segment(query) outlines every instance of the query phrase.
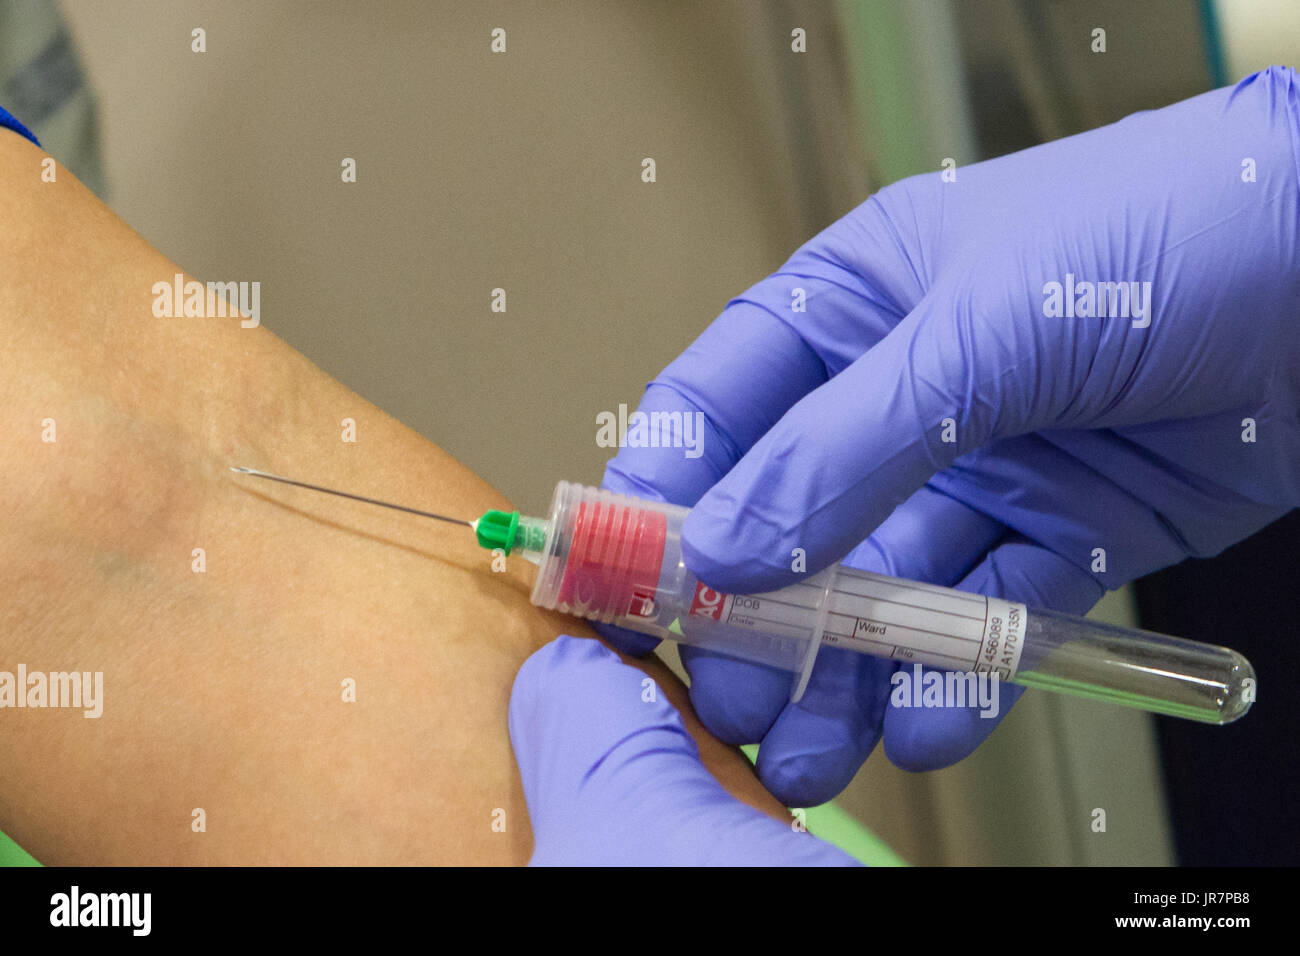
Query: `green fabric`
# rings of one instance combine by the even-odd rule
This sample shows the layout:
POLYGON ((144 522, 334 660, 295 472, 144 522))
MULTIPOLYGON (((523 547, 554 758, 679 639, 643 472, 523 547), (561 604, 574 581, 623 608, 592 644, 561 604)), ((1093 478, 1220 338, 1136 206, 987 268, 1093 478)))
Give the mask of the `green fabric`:
POLYGON ((40 866, 41 864, 33 858, 3 833, 0 833, 0 866, 40 866))
POLYGON ((859 134, 876 184, 882 186, 937 166, 939 159, 926 150, 916 117, 916 104, 912 102, 903 46, 898 39, 902 33, 901 13, 894 5, 841 2, 841 8, 845 31, 852 54, 849 58, 850 76, 858 109, 859 134))
POLYGON ((848 55, 846 62, 851 85, 861 149, 877 189, 912 175, 938 170, 946 157, 963 166, 978 159, 960 56, 959 38, 951 5, 941 0, 912 0, 898 5, 841 0, 838 7, 848 55))

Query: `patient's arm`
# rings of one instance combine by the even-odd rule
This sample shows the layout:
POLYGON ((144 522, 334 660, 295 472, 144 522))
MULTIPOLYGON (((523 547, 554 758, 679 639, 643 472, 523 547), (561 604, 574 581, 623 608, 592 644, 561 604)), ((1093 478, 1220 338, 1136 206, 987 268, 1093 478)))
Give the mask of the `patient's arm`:
MULTIPOLYGON (((79 709, 0 709, 0 827, 46 863, 310 863, 523 862, 532 848, 527 815, 507 736, 506 713, 512 679, 527 655, 560 632, 589 634, 578 622, 535 609, 527 600, 532 568, 517 557, 498 575, 465 530, 228 473, 229 464, 245 464, 455 515, 507 507, 500 495, 444 453, 331 379, 265 330, 241 328, 237 318, 154 318, 152 284, 180 272, 60 169, 57 184, 40 182, 40 150, 16 136, 0 132, 0 586, 0 671, 103 671, 103 716, 88 720, 79 709), (340 441, 344 418, 356 420, 357 443, 340 441), (206 572, 191 570, 196 547, 205 550, 206 572), (356 703, 343 701, 346 679, 355 680, 356 703), (195 809, 204 811, 206 832, 191 828, 195 809), (496 810, 504 810, 505 833, 492 829, 496 810)), ((708 763, 733 794, 779 814, 738 754, 709 737, 687 716, 708 763)), ((650 661, 641 665, 685 709, 682 688, 662 667, 650 661)))

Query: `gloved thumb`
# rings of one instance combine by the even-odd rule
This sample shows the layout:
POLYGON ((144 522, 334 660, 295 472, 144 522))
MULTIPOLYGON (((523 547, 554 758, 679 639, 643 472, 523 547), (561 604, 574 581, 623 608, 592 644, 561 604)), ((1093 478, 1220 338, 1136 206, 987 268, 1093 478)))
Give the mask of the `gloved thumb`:
POLYGON ((649 676, 625 664, 596 640, 561 636, 532 655, 520 670, 513 687, 509 711, 509 728, 533 827, 535 848, 532 865, 771 865, 852 864, 851 858, 807 833, 800 833, 731 797, 701 762, 698 750, 679 713, 649 676))
POLYGON ((953 297, 935 290, 904 320, 844 370, 797 402, 695 506, 683 526, 683 553, 687 566, 708 585, 723 591, 754 592, 778 588, 843 558, 932 476, 963 454, 998 436, 1031 430, 1030 404, 1014 395, 1019 367, 1032 361, 1025 351, 1017 355, 1013 342, 976 334, 953 297))

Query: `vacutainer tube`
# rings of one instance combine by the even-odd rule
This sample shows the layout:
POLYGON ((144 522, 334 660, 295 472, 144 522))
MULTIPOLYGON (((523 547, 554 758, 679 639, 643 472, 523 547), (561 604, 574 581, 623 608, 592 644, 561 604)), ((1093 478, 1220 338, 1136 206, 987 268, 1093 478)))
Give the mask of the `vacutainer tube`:
POLYGON ((991 672, 1003 680, 1215 724, 1229 723, 1247 712, 1255 696, 1254 672, 1245 657, 1227 648, 1096 622, 1007 600, 869 573, 838 564, 780 590, 750 595, 723 593, 699 581, 682 562, 680 532, 688 508, 641 500, 563 481, 557 487, 547 521, 532 519, 525 554, 539 565, 531 599, 537 605, 789 670, 794 674, 792 699, 801 697, 821 646, 826 645, 952 671, 991 672))

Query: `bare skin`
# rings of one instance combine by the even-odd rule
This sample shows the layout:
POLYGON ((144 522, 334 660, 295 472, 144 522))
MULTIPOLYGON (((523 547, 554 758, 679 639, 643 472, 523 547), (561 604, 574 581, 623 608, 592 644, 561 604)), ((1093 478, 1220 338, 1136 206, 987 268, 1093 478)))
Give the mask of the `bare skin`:
MULTIPOLYGON (((538 610, 527 601, 533 568, 517 558, 496 574, 467 531, 228 473, 230 464, 250 465, 457 516, 510 504, 450 456, 334 381, 263 328, 241 328, 239 318, 155 318, 152 287, 180 272, 60 168, 56 184, 40 182, 41 151, 15 135, 0 132, 0 469, 0 671, 103 671, 103 715, 89 720, 80 709, 0 709, 0 827, 46 864, 181 864, 522 863, 531 853, 531 833, 505 724, 511 682, 526 656, 561 632, 591 636, 577 621, 538 610), (357 443, 340 440, 344 418, 356 421, 357 443), (206 571, 193 570, 195 548, 205 549, 206 571), (54 419, 56 441, 42 441, 45 419, 54 419), (202 808, 206 830, 194 831, 194 810, 202 808), (355 704, 344 701, 347 680, 355 681, 355 704), (504 811, 504 833, 491 824, 504 811)), ((734 795, 776 816, 784 816, 737 752, 707 735, 689 712, 682 686, 657 661, 639 661, 683 711, 711 770, 734 795)))

